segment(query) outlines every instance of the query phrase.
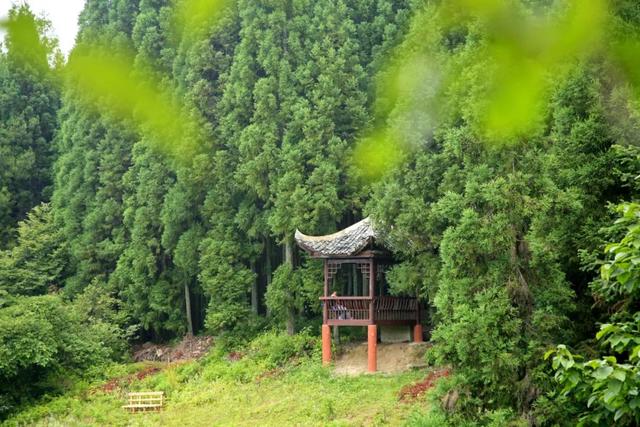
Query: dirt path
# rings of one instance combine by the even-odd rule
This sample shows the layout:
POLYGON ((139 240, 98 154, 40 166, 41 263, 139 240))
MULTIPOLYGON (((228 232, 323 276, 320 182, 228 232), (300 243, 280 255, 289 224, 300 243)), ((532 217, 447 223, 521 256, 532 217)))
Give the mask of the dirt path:
MULTIPOLYGON (((428 343, 401 343, 387 344, 379 343, 377 349, 378 372, 387 373, 396 373, 415 368, 425 367, 424 355, 430 344, 428 343)), ((367 342, 362 343, 348 344, 343 346, 335 361, 335 372, 344 375, 356 375, 367 373, 367 342)))

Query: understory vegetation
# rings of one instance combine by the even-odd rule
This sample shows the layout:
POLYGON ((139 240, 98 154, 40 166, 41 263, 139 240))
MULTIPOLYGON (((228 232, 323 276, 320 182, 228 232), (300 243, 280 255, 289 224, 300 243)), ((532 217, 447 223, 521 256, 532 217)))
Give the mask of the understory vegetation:
MULTIPOLYGON (((148 341, 167 342, 192 334, 213 335, 216 347, 203 360, 169 367, 127 387, 164 390, 170 399, 166 412, 138 417, 139 424, 287 424, 532 425, 637 425, 640 421, 640 340, 638 307, 640 282, 640 143, 640 8, 633 0, 497 0, 488 2, 423 0, 86 0, 74 49, 64 58, 46 20, 17 4, 0 26, 7 31, 0 53, 0 418, 15 424, 127 424, 120 394, 99 389, 105 381, 143 368, 130 362, 130 346, 148 341), (391 295, 418 296, 428 312, 429 365, 451 370, 426 397, 410 405, 397 401, 398 389, 425 373, 338 378, 320 366, 316 339, 321 321, 322 265, 295 246, 295 230, 312 235, 330 234, 368 216, 398 262, 385 272, 391 295), (238 362, 229 360, 229 352, 244 353, 238 362)), ((345 296, 349 284, 333 289, 345 296)))
POLYGON ((328 369, 321 367, 317 339, 305 332, 293 336, 272 332, 264 334, 245 347, 242 354, 235 353, 236 360, 231 360, 221 347, 215 347, 206 358, 197 362, 167 364, 155 362, 111 366, 92 381, 77 382, 69 385, 66 394, 31 407, 5 423, 7 425, 166 425, 201 426, 204 419, 208 425, 254 425, 258 419, 261 425, 395 425, 422 415, 424 400, 405 402, 399 400, 399 392, 402 387, 422 378, 424 372, 411 372, 389 376, 364 376, 344 377, 336 376, 328 369), (165 410, 159 413, 140 414, 133 416, 122 410, 124 391, 149 390, 164 390, 168 400, 165 410), (136 373, 152 371, 138 381, 136 373))

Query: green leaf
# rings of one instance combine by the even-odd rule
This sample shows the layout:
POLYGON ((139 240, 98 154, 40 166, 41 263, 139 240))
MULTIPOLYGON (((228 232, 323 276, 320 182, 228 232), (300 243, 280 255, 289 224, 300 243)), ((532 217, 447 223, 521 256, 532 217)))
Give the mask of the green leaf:
POLYGON ((604 402, 608 404, 612 402, 619 394, 622 387, 622 382, 615 380, 610 380, 606 391, 603 397, 604 402))
POLYGON ((603 336, 610 333, 617 328, 614 325, 610 324, 602 324, 600 330, 596 335, 596 339, 600 340, 603 336))
POLYGON ((614 369, 610 366, 601 366, 592 373, 592 377, 596 378, 598 380, 602 380, 606 379, 610 376, 614 369))
POLYGON ((626 374, 623 370, 615 369, 611 376, 616 379, 622 382, 624 382, 626 378, 626 374))
POLYGON ((574 360, 570 358, 566 358, 561 360, 561 363, 564 369, 567 370, 574 366, 575 364, 574 360))
POLYGON ((598 360, 591 360, 589 361, 584 363, 585 366, 594 369, 598 368, 600 365, 600 361, 598 360))

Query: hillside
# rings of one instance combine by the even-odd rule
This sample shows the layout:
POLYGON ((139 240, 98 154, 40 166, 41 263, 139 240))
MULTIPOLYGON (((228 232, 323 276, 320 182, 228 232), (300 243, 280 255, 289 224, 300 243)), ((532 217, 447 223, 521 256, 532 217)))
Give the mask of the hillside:
POLYGON ((350 376, 335 375, 332 368, 322 368, 314 343, 297 346, 302 340, 269 334, 249 347, 246 354, 232 353, 231 357, 215 348, 202 360, 175 363, 147 362, 111 366, 104 378, 89 384, 78 382, 65 394, 35 406, 7 421, 3 425, 72 426, 129 425, 152 426, 251 425, 398 425, 408 422, 425 408, 424 397, 413 399, 401 399, 400 392, 402 388, 424 378, 428 371, 418 369, 403 373, 350 376), (160 413, 130 414, 122 409, 126 392, 133 390, 163 390, 169 399, 165 410, 160 413), (255 353, 255 346, 263 344, 267 339, 281 343, 255 353), (297 347, 296 354, 282 362, 277 362, 284 356, 297 347))
MULTIPOLYGON (((10 425, 362 425, 491 426, 640 425, 640 1, 631 0, 84 0, 74 48, 63 56, 46 16, 37 16, 26 0, 13 2, 0 26, 0 420, 10 425), (169 399, 165 412, 130 417, 121 408, 129 390, 163 391, 169 399), (414 361, 410 350, 385 345, 409 340, 428 350, 414 361), (399 401, 399 396, 430 388, 435 392, 413 403, 399 401), (333 341, 352 344, 344 354, 332 350, 333 341), (185 336, 203 339, 175 346, 185 336), (396 369, 411 364, 417 371, 396 369)), ((63 11, 69 2, 44 2, 63 11)))

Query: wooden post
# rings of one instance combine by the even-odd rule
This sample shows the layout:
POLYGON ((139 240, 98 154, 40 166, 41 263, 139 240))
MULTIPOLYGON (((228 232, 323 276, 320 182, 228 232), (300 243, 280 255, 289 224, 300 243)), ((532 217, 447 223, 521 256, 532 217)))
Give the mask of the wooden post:
POLYGON ((377 372, 377 325, 371 323, 368 327, 368 372, 377 372))
POLYGON ((375 296, 376 298, 375 291, 375 266, 374 261, 372 258, 369 263, 369 292, 370 300, 369 305, 370 303, 369 310, 369 324, 375 324, 375 296))
POLYGON ((323 365, 328 365, 331 361, 331 334, 329 325, 323 323, 322 328, 322 361, 323 365))

